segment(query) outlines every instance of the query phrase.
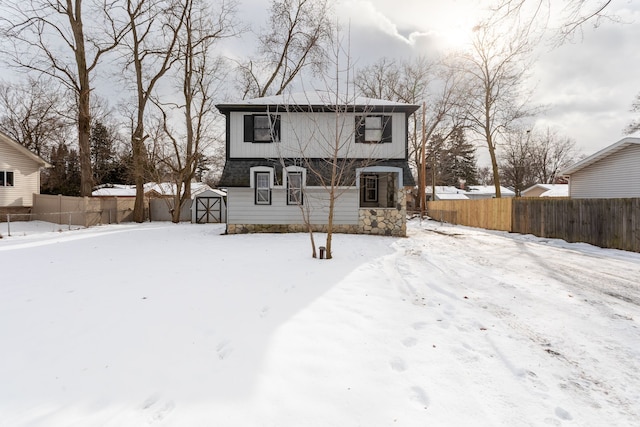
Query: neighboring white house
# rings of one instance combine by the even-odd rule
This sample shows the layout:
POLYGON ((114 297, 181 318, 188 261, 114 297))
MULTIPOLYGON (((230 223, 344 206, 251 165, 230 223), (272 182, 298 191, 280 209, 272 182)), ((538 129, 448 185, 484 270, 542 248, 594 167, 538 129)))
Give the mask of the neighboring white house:
POLYGON ((522 197, 568 197, 568 184, 534 184, 534 185, 522 191, 522 197))
POLYGON ((323 92, 309 92, 283 96, 274 96, 218 105, 218 110, 226 116, 226 161, 220 184, 227 189, 227 233, 302 231, 305 223, 302 211, 308 212, 309 221, 315 229, 321 230, 328 222, 329 194, 326 187, 331 178, 331 159, 337 158, 338 171, 342 174, 333 216, 334 232, 394 235, 406 235, 406 187, 414 187, 414 180, 408 165, 407 119, 420 106, 362 97, 338 106, 323 92), (334 157, 335 140, 340 140, 340 147, 334 157))
POLYGON ((560 173, 569 178, 569 197, 574 198, 635 198, 640 197, 640 138, 627 137, 617 142, 580 161, 560 173))
POLYGON ((40 172, 42 168, 51 167, 51 165, 4 133, 0 131, 0 207, 33 207, 33 194, 40 194, 40 172))
MULTIPOLYGON (((494 185, 471 185, 467 187, 465 194, 468 198, 473 200, 480 199, 491 198, 495 198, 496 194, 494 185)), ((500 186, 501 197, 506 198, 511 197, 515 197, 515 192, 504 187, 500 186)))

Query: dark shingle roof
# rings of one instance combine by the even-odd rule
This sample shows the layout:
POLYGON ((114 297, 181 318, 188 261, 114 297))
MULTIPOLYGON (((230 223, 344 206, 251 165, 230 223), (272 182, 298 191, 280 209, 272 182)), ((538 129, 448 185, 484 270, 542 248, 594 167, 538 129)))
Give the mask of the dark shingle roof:
MULTIPOLYGON (((228 159, 225 165, 219 185, 223 187, 250 187, 250 168, 258 166, 266 166, 275 168, 276 173, 275 180, 278 186, 282 181, 282 166, 290 166, 294 165, 312 169, 316 173, 307 173, 307 186, 321 186, 323 180, 328 183, 331 176, 332 164, 330 159, 282 159, 228 159)), ((414 186, 415 182, 407 161, 403 159, 371 160, 354 159, 339 159, 339 166, 344 172, 338 185, 343 186, 354 185, 356 168, 374 166, 385 166, 401 168, 403 172, 403 186, 414 186)))

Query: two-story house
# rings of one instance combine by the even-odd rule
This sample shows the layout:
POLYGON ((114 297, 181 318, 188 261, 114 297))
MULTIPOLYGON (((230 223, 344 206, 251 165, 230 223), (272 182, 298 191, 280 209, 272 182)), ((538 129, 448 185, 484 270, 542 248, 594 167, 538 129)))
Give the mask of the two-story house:
POLYGON ((216 106, 226 116, 226 162, 220 184, 227 189, 227 233, 305 231, 305 217, 316 231, 325 231, 329 216, 330 188, 334 188, 333 230, 337 232, 406 236, 406 188, 415 186, 408 164, 408 118, 420 106, 367 98, 357 98, 351 102, 338 105, 320 92, 260 98, 216 106))

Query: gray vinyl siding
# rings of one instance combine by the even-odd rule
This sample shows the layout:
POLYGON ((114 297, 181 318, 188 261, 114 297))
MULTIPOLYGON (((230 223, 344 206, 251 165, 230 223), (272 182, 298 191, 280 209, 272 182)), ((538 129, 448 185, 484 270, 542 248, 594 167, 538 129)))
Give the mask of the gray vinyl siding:
MULTIPOLYGON (((281 141, 276 143, 258 143, 244 142, 244 116, 254 114, 247 112, 231 112, 229 122, 229 158, 297 158, 301 157, 312 158, 330 158, 334 156, 331 144, 335 141, 336 127, 336 116, 332 113, 304 112, 290 113, 285 112, 279 113, 281 118, 281 141)), ((363 113, 348 113, 341 116, 339 130, 342 141, 351 141, 343 146, 338 155, 340 157, 372 159, 404 159, 406 155, 406 125, 404 113, 389 113, 384 115, 392 116, 392 142, 375 144, 355 143, 355 116, 362 116, 363 113)))
POLYGON ((0 171, 10 171, 14 173, 14 185, 11 187, 0 187, 0 206, 31 207, 33 204, 33 194, 40 192, 40 165, 8 145, 0 141, 0 171))
POLYGON ((606 157, 570 175, 570 198, 629 198, 640 197, 640 145, 635 144, 627 147, 606 157))
MULTIPOLYGON (((271 195, 271 205, 255 205, 254 200, 254 188, 228 188, 227 207, 227 224, 304 224, 299 206, 286 204, 286 188, 273 188, 271 195)), ((354 188, 343 191, 337 199, 334 211, 334 225, 358 224, 358 191, 354 188)), ((304 202, 306 207, 311 207, 311 224, 326 224, 328 216, 328 194, 323 188, 308 188, 304 190, 304 202)))

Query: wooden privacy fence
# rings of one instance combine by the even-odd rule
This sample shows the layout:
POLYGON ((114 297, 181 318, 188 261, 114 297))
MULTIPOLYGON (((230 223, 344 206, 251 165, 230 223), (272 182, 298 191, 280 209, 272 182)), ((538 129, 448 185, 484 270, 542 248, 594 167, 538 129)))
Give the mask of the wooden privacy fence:
POLYGON ((108 224, 132 221, 132 216, 135 200, 131 198, 105 197, 76 197, 57 195, 48 195, 34 194, 33 206, 30 216, 31 220, 39 220, 61 224, 79 225, 86 227, 101 224, 108 224))
POLYGON ((496 230, 511 231, 512 225, 512 198, 502 198, 498 199, 460 200, 449 200, 428 202, 427 206, 428 214, 432 219, 449 223, 496 230))
POLYGON ((584 242, 601 247, 640 252, 640 198, 626 199, 562 199, 540 198, 518 198, 514 199, 496 199, 428 202, 428 215, 434 219, 462 225, 534 235, 540 237, 558 238, 571 242, 584 242))

